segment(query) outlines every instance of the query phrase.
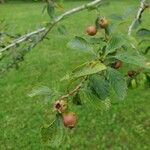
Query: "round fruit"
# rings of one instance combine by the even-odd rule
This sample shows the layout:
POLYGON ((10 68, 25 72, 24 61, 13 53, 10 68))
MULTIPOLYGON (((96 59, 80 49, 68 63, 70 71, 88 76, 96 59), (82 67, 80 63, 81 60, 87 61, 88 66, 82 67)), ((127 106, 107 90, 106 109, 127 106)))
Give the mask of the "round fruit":
POLYGON ((132 70, 129 70, 128 72, 128 76, 131 77, 135 76, 136 75, 136 71, 132 70))
POLYGON ((74 112, 70 112, 67 114, 63 115, 63 120, 64 126, 69 127, 67 128, 72 128, 76 125, 77 121, 77 117, 75 113, 74 112))
POLYGON ((87 34, 91 36, 92 36, 96 35, 97 31, 97 30, 96 26, 92 25, 94 26, 89 26, 86 31, 87 31, 87 34))
POLYGON ((63 100, 59 100, 54 103, 54 109, 60 113, 62 113, 66 112, 66 111, 68 107, 67 100, 65 100, 61 99, 63 100))
POLYGON ((107 28, 108 26, 108 20, 106 18, 102 18, 99 20, 99 24, 101 28, 107 28))
POLYGON ((112 67, 116 69, 118 69, 122 66, 123 62, 119 60, 115 62, 112 67))

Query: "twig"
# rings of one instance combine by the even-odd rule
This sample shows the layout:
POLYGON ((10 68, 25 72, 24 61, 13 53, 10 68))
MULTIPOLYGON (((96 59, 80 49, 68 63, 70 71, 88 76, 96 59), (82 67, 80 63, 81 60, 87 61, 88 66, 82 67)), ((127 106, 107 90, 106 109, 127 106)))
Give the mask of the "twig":
POLYGON ((68 97, 73 95, 79 91, 84 83, 87 79, 87 76, 83 78, 83 79, 74 89, 69 92, 67 92, 69 93, 62 96, 59 98, 57 99, 59 100, 63 99, 68 98, 68 97))
MULTIPOLYGON (((34 35, 38 34, 42 32, 44 32, 43 36, 40 38, 39 42, 43 40, 44 38, 48 33, 54 26, 55 25, 59 22, 67 17, 83 10, 87 9, 87 8, 95 6, 101 2, 103 0, 93 0, 95 1, 80 6, 67 11, 59 16, 55 18, 49 23, 49 27, 44 27, 29 33, 22 36, 14 41, 9 45, 2 49, 0 49, 0 52, 3 52, 10 49, 11 48, 25 41, 34 35)), ((38 44, 38 42, 33 46, 33 47, 38 44)))
POLYGON ((21 43, 25 41, 31 37, 36 34, 38 34, 45 31, 47 29, 44 27, 42 28, 41 28, 37 30, 22 36, 19 38, 15 40, 9 45, 2 49, 0 49, 0 52, 3 52, 21 43))
POLYGON ((133 28, 137 21, 141 22, 142 14, 147 7, 146 2, 146 0, 141 0, 139 9, 138 10, 137 14, 135 18, 132 22, 128 29, 128 35, 130 36, 133 28))

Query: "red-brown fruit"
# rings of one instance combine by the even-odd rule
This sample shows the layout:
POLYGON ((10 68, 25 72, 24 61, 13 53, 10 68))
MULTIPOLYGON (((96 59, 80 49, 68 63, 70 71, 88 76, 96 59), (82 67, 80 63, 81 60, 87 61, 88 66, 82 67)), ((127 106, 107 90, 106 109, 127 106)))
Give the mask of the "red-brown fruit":
POLYGON ((122 66, 123 62, 119 60, 117 61, 113 64, 113 68, 118 69, 122 66))
POLYGON ((99 20, 99 24, 101 28, 107 28, 108 26, 108 20, 106 18, 102 18, 99 20))
POLYGON ((97 31, 97 30, 96 26, 92 25, 94 26, 89 26, 86 31, 88 35, 92 36, 96 35, 97 31))
POLYGON ((133 70, 129 70, 128 72, 128 76, 131 77, 135 76, 137 72, 133 70))
POLYGON ((63 115, 63 122, 65 127, 71 128, 75 127, 75 126, 77 122, 77 117, 75 113, 74 112, 70 112, 68 113, 63 115))

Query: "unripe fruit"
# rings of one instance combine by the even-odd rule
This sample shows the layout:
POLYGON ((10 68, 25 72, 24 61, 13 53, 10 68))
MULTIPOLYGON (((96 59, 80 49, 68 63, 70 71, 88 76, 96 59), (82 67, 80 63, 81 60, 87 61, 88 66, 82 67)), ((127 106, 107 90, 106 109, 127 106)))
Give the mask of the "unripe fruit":
POLYGON ((132 78, 131 83, 132 88, 136 88, 137 87, 137 83, 135 79, 133 79, 132 78))
POLYGON ((133 70, 129 70, 128 72, 128 76, 131 77, 135 76, 137 72, 133 70))
POLYGON ((123 62, 119 60, 115 62, 112 66, 113 68, 118 69, 122 66, 123 62))
POLYGON ((62 100, 64 99, 60 100, 59 100, 54 103, 54 110, 59 111, 57 112, 62 113, 66 112, 66 111, 68 107, 67 100, 62 100))
POLYGON ((67 128, 71 128, 75 127, 75 126, 77 122, 77 117, 75 113, 73 112, 69 112, 68 114, 64 114, 63 116, 63 120, 64 126, 69 127, 67 128))
POLYGON ((99 24, 101 28, 107 28, 108 26, 108 20, 106 18, 102 18, 99 20, 99 24))
POLYGON ((97 31, 97 30, 96 26, 92 25, 94 26, 89 26, 86 31, 88 35, 92 36, 96 35, 97 31))

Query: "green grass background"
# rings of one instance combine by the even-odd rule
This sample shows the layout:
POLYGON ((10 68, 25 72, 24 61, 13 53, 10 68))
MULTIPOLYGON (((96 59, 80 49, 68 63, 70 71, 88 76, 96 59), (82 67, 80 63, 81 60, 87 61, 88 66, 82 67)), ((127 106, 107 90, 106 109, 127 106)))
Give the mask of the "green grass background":
MULTIPOLYGON (((95 18, 95 11, 91 12, 84 11, 76 14, 62 22, 61 24, 65 24, 69 32, 67 36, 58 34, 56 27, 48 36, 50 40, 45 40, 41 43, 29 53, 25 56, 25 61, 20 64, 19 70, 12 69, 7 73, 0 77, 0 150, 41 150, 52 149, 45 144, 41 142, 40 128, 46 121, 47 113, 50 108, 42 96, 34 98, 27 97, 27 95, 32 89, 43 85, 63 91, 64 87, 60 80, 65 74, 79 64, 89 59, 91 57, 77 51, 73 51, 66 47, 66 43, 76 35, 85 35, 85 28, 92 23, 93 25, 95 18)), ((75 129, 68 133, 68 140, 63 141, 62 146, 58 149, 65 150, 113 150, 146 150, 150 149, 149 138, 150 140, 150 108, 150 89, 138 89, 134 90, 129 90, 128 95, 124 101, 120 101, 115 98, 111 100, 117 102, 107 111, 96 110, 88 105, 84 105, 81 107, 73 107, 72 109, 77 112, 79 119, 78 125, 75 129)), ((12 1, 0 6, 0 19, 5 19, 12 29, 12 32, 17 33, 26 33, 43 25, 49 20, 49 16, 46 13, 42 14, 43 3, 16 1, 12 1)), ((114 0, 107 6, 100 8, 101 15, 108 16, 112 13, 122 14, 129 6, 138 6, 139 1, 129 0, 120 1, 114 0)), ((80 5, 85 2, 79 2, 72 1, 65 3, 63 11, 69 8, 80 5)), ((149 26, 149 10, 144 14, 142 26, 149 26)), ((119 29, 123 32, 127 33, 127 26, 135 14, 129 16, 128 22, 119 29)))

